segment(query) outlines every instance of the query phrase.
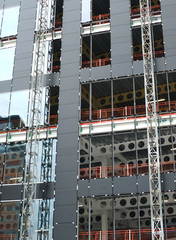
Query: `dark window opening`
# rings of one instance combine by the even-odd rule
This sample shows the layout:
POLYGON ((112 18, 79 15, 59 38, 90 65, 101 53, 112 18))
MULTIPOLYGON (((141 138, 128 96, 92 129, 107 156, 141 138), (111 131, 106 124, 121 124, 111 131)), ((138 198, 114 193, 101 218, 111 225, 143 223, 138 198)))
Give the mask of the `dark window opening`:
POLYGON ((103 21, 109 19, 110 19, 110 5, 109 0, 93 0, 92 5, 92 21, 103 21))
MULTIPOLYGON (((131 13, 132 17, 139 17, 140 13, 140 9, 139 0, 131 0, 131 13)), ((153 15, 155 14, 159 14, 161 10, 160 5, 160 0, 151 0, 151 7, 150 7, 153 14, 153 15)))
MULTIPOLYGON (((155 50, 154 53, 154 57, 156 58, 160 58, 164 56, 164 49, 163 36, 162 25, 156 25, 152 27, 153 35, 153 39, 154 43, 153 46, 155 50)), ((133 57, 134 61, 138 60, 142 60, 143 59, 142 50, 142 43, 141 32, 141 28, 134 28, 133 30, 132 28, 133 46, 133 57)))
POLYGON ((55 23, 55 27, 57 28, 61 28, 62 27, 62 23, 63 11, 63 0, 57 0, 56 3, 56 8, 55 23))
POLYGON ((59 72, 60 70, 60 65, 61 49, 61 39, 56 39, 58 40, 54 40, 53 43, 53 72, 59 72))
POLYGON ((101 34, 85 37, 83 37, 82 44, 82 66, 83 68, 92 67, 90 66, 95 67, 108 65, 111 63, 110 42, 110 33, 104 33, 106 34, 101 34), (92 36, 92 49, 91 46, 90 41, 92 36))
POLYGON ((59 99, 58 101, 59 97, 59 87, 57 86, 53 87, 50 87, 49 92, 49 97, 50 109, 50 113, 49 111, 50 116, 49 119, 50 119, 49 123, 50 125, 54 125, 58 124, 58 103, 59 99))

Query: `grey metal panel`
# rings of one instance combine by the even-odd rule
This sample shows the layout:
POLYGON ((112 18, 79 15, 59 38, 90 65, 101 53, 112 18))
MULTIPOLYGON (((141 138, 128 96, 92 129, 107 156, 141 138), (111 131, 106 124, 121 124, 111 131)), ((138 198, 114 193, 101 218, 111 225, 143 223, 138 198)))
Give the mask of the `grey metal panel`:
POLYGON ((136 74, 134 75, 139 74, 143 74, 143 61, 134 61, 133 64, 133 74, 136 74))
POLYGON ((64 17, 64 23, 69 23, 73 21, 73 19, 78 23, 80 20, 80 10, 76 8, 77 9, 74 9, 70 12, 71 11, 65 12, 64 17))
MULTIPOLYGON (((70 155, 62 156, 62 161, 60 161, 57 165, 61 172, 65 171, 67 168, 68 173, 70 171, 74 171, 72 170, 77 168, 77 161, 73 161, 73 159, 77 159, 77 153, 70 155)), ((58 155, 58 160, 60 157, 60 155, 58 155)))
POLYGON ((31 18, 29 19, 21 19, 21 22, 19 26, 18 31, 24 31, 27 29, 25 28, 30 29, 34 29, 35 25, 33 21, 29 21, 31 20, 31 18))
POLYGON ((65 104, 78 103, 79 98, 78 97, 79 91, 78 87, 77 89, 69 90, 65 90, 60 93, 60 98, 61 100, 64 104, 65 106, 65 104))
POLYGON ((2 9, 3 8, 4 0, 0 0, 0 9, 2 9))
MULTIPOLYGON (((60 188, 58 189, 56 185, 55 199, 56 197, 56 213, 59 214, 58 209, 57 211, 57 206, 67 206, 74 205, 72 206, 76 205, 77 201, 77 193, 75 188, 62 189, 60 188)), ((67 179, 68 182, 71 182, 70 179, 67 179)))
POLYGON ((88 196, 89 192, 88 190, 89 182, 88 180, 80 180, 78 183, 78 197, 87 196, 88 196))
MULTIPOLYGON (((60 174, 57 176, 58 188, 63 189, 73 188, 73 190, 77 183, 77 171, 75 170, 77 166, 77 165, 70 171, 66 171, 64 168, 61 172, 60 170, 60 174), (70 181, 69 183, 68 179, 72 179, 71 183, 70 181)), ((58 164, 58 167, 60 167, 60 164, 58 164)), ((69 162, 68 163, 69 165, 69 162)))
POLYGON ((25 53, 30 53, 30 55, 33 49, 33 44, 31 44, 31 40, 29 43, 28 41, 24 42, 20 42, 20 44, 17 40, 16 51, 16 57, 19 57, 17 56, 25 53))
MULTIPOLYGON (((60 111, 64 113, 63 114, 64 118, 70 118, 70 108, 76 109, 78 106, 78 104, 70 104, 66 105, 61 105, 60 107, 60 111)), ((78 112, 77 111, 73 111, 72 114, 72 118, 77 118, 78 116, 78 112)), ((61 118, 62 120, 62 115, 61 118)))
POLYGON ((5 3, 5 8, 11 7, 15 6, 20 5, 20 0, 12 0, 14 1, 10 0, 6 0, 5 3))
MULTIPOLYGON (((72 223, 62 224, 55 223, 54 232, 54 240, 71 240, 75 239, 76 233, 76 228, 75 224, 72 223)), ((75 220, 76 222, 76 219, 75 220)))
POLYGON ((126 194, 137 193, 136 178, 135 176, 131 177, 124 177, 114 178, 113 182, 114 184, 114 194, 126 194))
POLYGON ((33 8, 25 9, 23 9, 20 13, 20 20, 22 21, 26 19, 35 19, 36 13, 36 9, 34 6, 33 8))
POLYGON ((62 54, 62 58, 64 58, 64 64, 70 63, 70 64, 75 62, 75 60, 74 56, 79 56, 80 52, 80 51, 79 47, 78 49, 74 49, 73 51, 73 49, 69 51, 64 51, 62 54))
POLYGON ((8 81, 0 81, 0 93, 7 92, 11 91, 10 90, 11 84, 11 80, 6 80, 8 81))
POLYGON ((79 62, 68 64, 64 64, 62 61, 61 64, 61 73, 63 77, 67 77, 65 76, 70 77, 77 76, 78 78, 79 74, 79 62))
POLYGON ((22 78, 12 80, 14 81, 13 86, 13 91, 21 90, 28 89, 29 89, 29 83, 30 77, 26 78, 22 78))
MULTIPOLYGON (((65 134, 62 134, 60 133, 61 131, 60 129, 59 135, 59 137, 64 141, 60 141, 59 144, 60 151, 61 150, 68 149, 68 150, 72 148, 77 149, 77 141, 74 141, 78 139, 75 139, 75 134, 78 133, 78 130, 75 131, 75 133, 67 134, 63 133, 65 134)), ((64 129, 61 130, 63 131, 62 132, 66 130, 64 129)), ((60 128, 60 124, 59 127, 60 128)), ((65 126, 63 127, 65 128, 65 126)))
POLYGON ((81 69, 80 80, 80 82, 83 82, 90 81, 89 77, 90 73, 90 69, 88 68, 83 68, 85 69, 81 69))
POLYGON ((58 211, 59 213, 56 217, 55 221, 59 223, 64 223, 62 222, 66 223, 75 222, 75 217, 76 209, 77 209, 76 205, 74 206, 64 206, 58 207, 58 211))
POLYGON ((110 72, 111 68, 110 70, 110 65, 106 65, 108 66, 103 66, 92 68, 91 69, 91 73, 90 71, 91 76, 91 80, 96 80, 101 79, 110 78, 110 74, 111 76, 110 72))
POLYGON ((30 75, 31 71, 29 73, 29 70, 22 71, 24 70, 22 68, 21 71, 16 71, 15 67, 14 65, 14 69, 13 78, 15 79, 22 78, 26 78, 26 82, 27 80, 29 84, 30 75))
POLYGON ((111 53, 112 73, 112 77, 126 76, 132 74, 131 53, 131 41, 130 22, 129 5, 129 1, 124 1, 118 0, 116 1, 111 1, 111 49, 112 49, 111 53))
POLYGON ((166 192, 169 190, 174 191, 176 191, 176 182, 174 180, 174 173, 166 173, 168 174, 164 174, 163 177, 163 183, 162 190, 166 192))
POLYGON ((22 0, 21 7, 22 9, 33 8, 35 7, 36 9, 36 4, 37 0, 29 0, 31 1, 27 0, 22 0))
POLYGON ((161 2, 162 16, 163 30, 164 44, 166 60, 166 69, 169 70, 174 68, 174 69, 176 68, 176 64, 175 63, 176 59, 173 55, 175 51, 176 47, 176 41, 174 41, 174 40, 176 36, 176 24, 175 26, 176 18, 175 14, 176 10, 176 2, 174 1, 169 1, 169 5, 167 0, 164 0, 162 1, 161 2))
POLYGON ((155 72, 163 71, 165 68, 165 58, 164 57, 162 58, 156 58, 155 60, 155 64, 154 69, 155 67, 155 72))
POLYGON ((20 200, 21 198, 21 191, 22 187, 21 185, 17 185, 15 186, 3 186, 2 191, 2 200, 20 200))
POLYGON ((139 175, 138 178, 138 192, 140 193, 145 192, 149 192, 149 179, 148 175, 144 175, 144 176, 139 175))
POLYGON ((52 74, 51 75, 51 81, 50 85, 52 86, 56 85, 54 86, 59 86, 60 73, 54 73, 52 74))
POLYGON ((16 71, 20 71, 21 69, 25 70, 29 70, 30 72, 31 68, 31 59, 30 58, 26 58, 24 62, 24 59, 17 59, 16 57, 15 62, 15 69, 16 71))
POLYGON ((112 193, 112 179, 110 178, 108 179, 91 179, 90 182, 90 193, 91 197, 93 195, 108 195, 106 194, 111 195, 112 193))
POLYGON ((18 32, 18 36, 17 40, 18 42, 22 42, 26 41, 27 42, 28 41, 33 42, 34 36, 34 30, 30 29, 27 30, 18 32))
POLYGON ((62 77, 62 81, 61 81, 60 85, 64 92, 64 90, 69 90, 78 89, 78 84, 75 84, 75 78, 78 78, 74 76, 72 77, 62 77))

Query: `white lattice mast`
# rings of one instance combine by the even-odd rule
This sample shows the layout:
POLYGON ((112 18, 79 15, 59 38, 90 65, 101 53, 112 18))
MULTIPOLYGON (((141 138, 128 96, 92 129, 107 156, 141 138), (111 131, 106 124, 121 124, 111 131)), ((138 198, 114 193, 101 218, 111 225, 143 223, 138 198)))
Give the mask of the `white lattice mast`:
POLYGON ((39 147, 40 129, 41 123, 42 101, 43 77, 44 70, 45 54, 45 33, 47 32, 48 12, 48 0, 38 0, 38 16, 36 30, 36 46, 34 52, 34 56, 33 75, 31 78, 31 93, 30 100, 29 123, 28 140, 26 154, 25 172, 24 179, 24 184, 23 201, 21 223, 20 240, 24 239, 32 240, 34 235, 34 223, 36 223, 36 213, 35 215, 36 207, 35 205, 37 176, 39 171, 37 168, 39 160, 39 147))
POLYGON ((159 150, 158 145, 158 136, 157 117, 156 110, 155 87, 154 73, 153 54, 152 45, 151 26, 151 22, 150 5, 149 0, 140 0, 140 6, 141 28, 142 41, 143 59, 144 74, 145 96, 146 109, 147 127, 147 138, 148 148, 149 176, 150 198, 151 219, 152 235, 152 240, 164 240, 163 224, 162 211, 161 188, 160 173, 159 150))

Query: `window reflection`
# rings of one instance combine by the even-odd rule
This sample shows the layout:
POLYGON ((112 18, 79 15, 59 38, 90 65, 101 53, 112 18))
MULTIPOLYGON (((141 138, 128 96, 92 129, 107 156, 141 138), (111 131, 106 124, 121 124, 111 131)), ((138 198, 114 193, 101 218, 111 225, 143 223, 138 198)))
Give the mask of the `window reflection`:
POLYGON ((2 25, 1 37, 9 36, 14 35, 18 34, 17 33, 18 20, 19 14, 19 7, 15 7, 13 8, 8 8, 4 10, 3 20, 2 25))
POLYGON ((26 126, 27 124, 27 120, 28 106, 29 90, 23 90, 25 91, 20 91, 12 92, 11 104, 10 109, 10 116, 11 128, 22 128, 26 126))
POLYGON ((0 63, 1 61, 0 70, 0 81, 5 80, 11 79, 12 77, 13 68, 14 60, 15 48, 8 48, 6 49, 1 49, 0 52, 0 63))
POLYGON ((8 113, 9 103, 10 97, 10 93, 2 93, 4 94, 0 94, 0 130, 6 129, 8 124, 8 119, 7 121, 8 113))
POLYGON ((5 240, 9 239, 16 240, 18 239, 19 218, 20 218, 20 202, 4 202, 0 204, 0 219, 1 217, 0 225, 0 229, 1 239, 5 240))

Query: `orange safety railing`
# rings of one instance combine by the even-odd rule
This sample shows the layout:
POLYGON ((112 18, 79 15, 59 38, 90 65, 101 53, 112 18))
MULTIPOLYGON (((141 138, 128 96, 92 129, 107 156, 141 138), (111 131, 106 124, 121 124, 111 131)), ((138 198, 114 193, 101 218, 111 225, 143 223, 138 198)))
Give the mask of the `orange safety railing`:
POLYGON ((52 69, 53 72, 59 72, 60 70, 60 65, 55 65, 57 66, 53 66, 52 69))
MULTIPOLYGON (((102 59, 92 60, 92 67, 104 66, 107 65, 111 64, 111 62, 110 58, 106 58, 102 59)), ((91 67, 90 66, 90 61, 83 61, 82 63, 82 67, 85 68, 91 67)))
MULTIPOLYGON (((136 175, 137 173, 137 167, 138 169, 138 174, 148 174, 149 172, 148 167, 148 163, 142 163, 140 164, 133 164, 115 165, 114 168, 114 176, 129 176, 136 175)), ((112 166, 100 166, 96 167, 91 167, 91 178, 101 178, 112 177, 113 175, 113 170, 112 166)), ((174 163, 173 161, 169 161, 167 162, 163 162, 161 167, 163 172, 172 172, 174 169, 174 163)), ((88 179, 89 177, 89 168, 80 168, 80 179, 88 179)))
POLYGON ((17 240, 17 235, 15 234, 0 234, 0 240, 17 240))
MULTIPOLYGON (((133 57, 134 61, 138 60, 142 60, 143 58, 143 54, 141 53, 137 53, 139 54, 133 54, 133 57)), ((164 55, 164 50, 160 50, 162 51, 155 51, 154 54, 156 58, 163 57, 164 55)))
MULTIPOLYGON (((155 6, 151 6, 151 10, 154 11, 160 12, 161 10, 160 5, 153 5, 155 6)), ((140 14, 140 8, 133 8, 135 9, 131 9, 131 14, 133 15, 140 14)))
MULTIPOLYGON (((124 106, 126 107, 114 108, 113 109, 113 113, 114 117, 125 117, 134 116, 134 106, 124 106)), ((110 108, 106 109, 92 110, 92 118, 93 120, 100 119, 110 118, 111 116, 112 109, 110 108)), ((169 103, 167 102, 159 102, 157 104, 160 112, 167 112, 169 109, 169 103)), ((136 114, 138 115, 140 114, 145 115, 145 110, 146 112, 145 105, 136 105, 136 114)), ((83 121, 89 119, 89 111, 82 111, 81 114, 81 120, 83 121)), ((176 111, 176 101, 170 101, 170 107, 172 111, 176 111)))
MULTIPOLYGON (((139 238, 139 233, 138 229, 131 229, 127 230, 115 230, 114 233, 111 229, 111 231, 91 231, 90 234, 90 239, 93 240, 114 240, 114 235, 116 240, 138 240, 139 238)), ((152 240, 151 229, 140 229, 140 233, 141 237, 142 240, 152 240)), ((167 233, 167 239, 176 239, 176 227, 171 227, 166 229, 167 233)), ((88 240, 89 238, 89 233, 87 232, 79 232, 79 240, 88 240)))
POLYGON ((94 16, 92 16, 92 20, 94 21, 105 20, 110 18, 110 13, 105 13, 107 14, 101 14, 94 16))

